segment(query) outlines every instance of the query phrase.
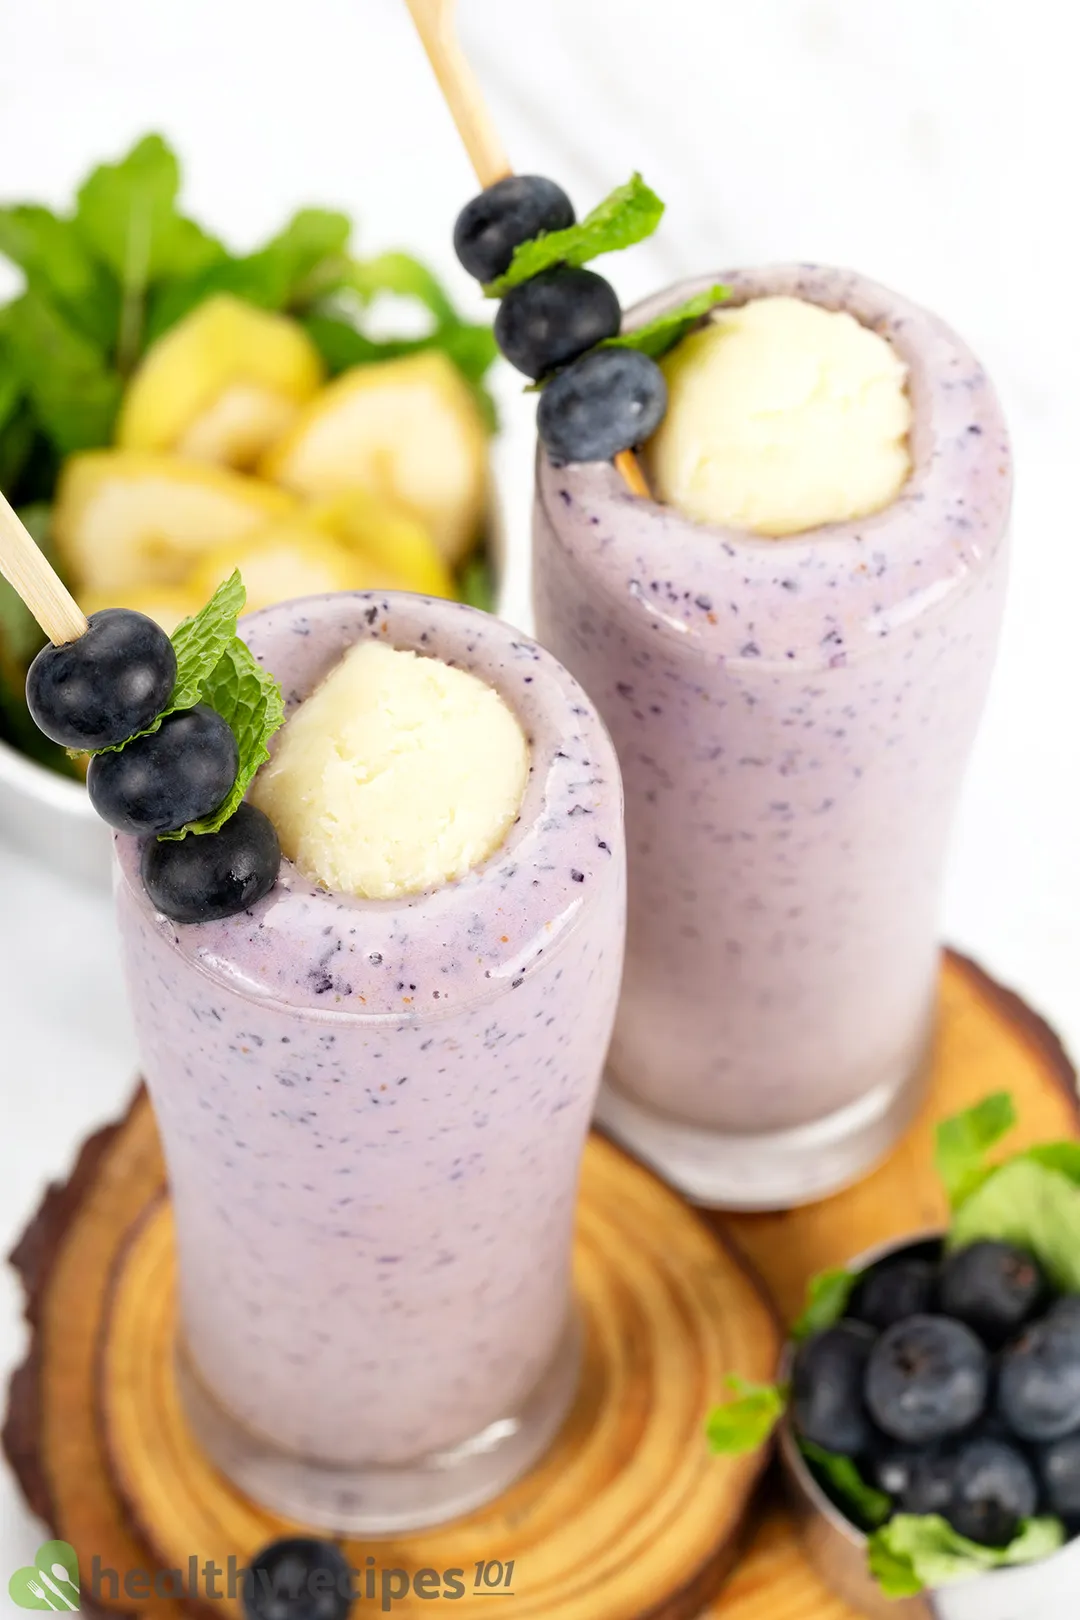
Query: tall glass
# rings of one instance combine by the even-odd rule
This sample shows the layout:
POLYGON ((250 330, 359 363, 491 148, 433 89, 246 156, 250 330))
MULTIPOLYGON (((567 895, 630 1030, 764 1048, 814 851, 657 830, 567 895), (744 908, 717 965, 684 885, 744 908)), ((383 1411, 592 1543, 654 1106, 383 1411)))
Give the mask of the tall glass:
POLYGON ((626 976, 599 1117, 616 1136, 694 1199, 734 1208, 778 1208, 821 1196, 865 1172, 892 1144, 914 1110, 935 1008, 940 900, 948 833, 994 658, 1005 583, 1011 456, 1000 408, 984 371, 963 342, 936 317, 850 272, 800 266, 707 277, 672 288, 633 312, 642 321, 721 279, 737 301, 784 293, 849 313, 889 338, 909 367, 914 472, 894 503, 874 516, 775 541, 696 523, 672 508, 632 497, 609 465, 553 466, 539 454, 533 586, 538 635, 590 691, 614 738, 626 786, 629 898, 626 976))
POLYGON ((181 1394, 195 1434, 220 1468, 255 1499, 301 1521, 366 1532, 398 1530, 457 1515, 502 1489, 546 1449, 574 1394, 579 1362, 569 1267, 579 1166, 612 1025, 622 964, 625 893, 621 787, 612 745, 585 694, 551 656, 498 620, 461 605, 412 596, 357 594, 312 599, 260 612, 243 627, 253 653, 278 675, 292 709, 362 637, 456 662, 495 686, 521 721, 531 745, 531 771, 519 820, 498 852, 456 884, 398 901, 363 901, 317 888, 285 861, 277 888, 250 912, 216 924, 177 927, 155 912, 139 881, 137 843, 120 838, 118 897, 125 963, 145 1070, 167 1160, 178 1244, 181 1394))

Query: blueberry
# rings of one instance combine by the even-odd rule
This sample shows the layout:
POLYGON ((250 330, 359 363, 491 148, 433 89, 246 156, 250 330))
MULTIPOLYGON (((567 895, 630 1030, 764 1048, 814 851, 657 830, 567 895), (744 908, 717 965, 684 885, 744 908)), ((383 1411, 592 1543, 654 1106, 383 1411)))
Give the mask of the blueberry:
POLYGON ((887 1329, 876 1342, 868 1364, 865 1390, 867 1404, 876 1423, 885 1433, 907 1444, 920 1445, 954 1434, 970 1426, 983 1413, 989 1384, 989 1358, 985 1348, 967 1326, 940 1316, 916 1315, 887 1329))
POLYGON ((1047 1320, 1059 1325, 1062 1330, 1074 1333, 1080 1338, 1080 1295, 1071 1294, 1061 1297, 1052 1305, 1047 1315, 1047 1320))
POLYGON ((903 1489, 895 1493, 901 1512, 918 1515, 937 1514, 947 1517, 955 1498, 957 1455, 955 1450, 932 1447, 915 1454, 903 1489))
POLYGON ((1080 1520, 1080 1433, 1069 1435, 1039 1448, 1036 1453, 1036 1462, 1046 1506, 1049 1512, 1071 1521, 1080 1520))
POLYGON ((575 223, 574 208, 566 194, 554 181, 536 175, 515 175, 496 182, 468 203, 460 213, 454 227, 454 247, 460 262, 471 275, 482 282, 493 281, 508 269, 516 248, 544 233, 567 228, 575 223))
POLYGON ((1016 1447, 998 1440, 974 1439, 958 1448, 955 1459, 953 1501, 944 1513, 953 1528, 962 1536, 986 1546, 1005 1547, 1016 1538, 1021 1522, 1035 1514, 1038 1503, 1038 1488, 1032 1468, 1016 1447))
POLYGON ((211 708, 202 704, 166 717, 157 731, 128 744, 123 750, 95 755, 88 768, 87 786, 92 805, 106 822, 124 833, 141 835, 171 831, 215 812, 235 784, 239 762, 237 742, 227 722, 211 708))
POLYGON ((1019 1439, 1031 1442, 1056 1441, 1080 1428, 1080 1332, 1069 1314, 1051 1314, 1029 1327, 1020 1338, 1002 1352, 998 1376, 998 1411, 1019 1439))
POLYGON ((864 1407, 862 1390, 867 1362, 875 1341, 872 1331, 863 1324, 843 1321, 807 1339, 799 1348, 793 1370, 793 1417, 801 1437, 830 1451, 856 1457, 867 1451, 873 1435, 864 1407))
POLYGON ((849 1314, 881 1331, 913 1315, 925 1314, 933 1309, 935 1289, 935 1268, 930 1261, 916 1258, 901 1258, 878 1265, 860 1280, 849 1308, 849 1314))
POLYGON ((123 609, 106 609, 90 616, 88 630, 75 642, 43 648, 31 664, 26 683, 27 703, 36 725, 51 740, 67 748, 89 750, 110 747, 145 729, 166 706, 173 690, 177 668, 174 647, 165 632, 146 615, 123 609))
POLYGON ((616 347, 588 353, 549 382, 540 397, 537 419, 539 436, 553 459, 563 462, 604 461, 643 442, 657 429, 667 409, 667 387, 662 371, 653 360, 638 351, 616 347))
POLYGON ((584 268, 556 265, 511 289, 502 300, 494 324, 494 336, 503 355, 512 365, 535 380, 578 358, 597 344, 619 333, 621 313, 618 297, 611 285, 596 273, 584 268))
POLYGON ((242 1591, 243 1611, 248 1620, 346 1620, 355 1598, 352 1570, 335 1543, 311 1538, 296 1537, 276 1541, 263 1548, 252 1561, 245 1574, 242 1591))
POLYGON ((1019 1330, 1038 1308, 1045 1294, 1045 1278, 1037 1262, 1030 1254, 1007 1243, 983 1240, 950 1254, 942 1267, 939 1289, 940 1308, 943 1313, 965 1323, 992 1347, 998 1347, 1019 1330))
POLYGON ((900 1497, 909 1487, 914 1470, 924 1453, 915 1448, 901 1447, 883 1437, 878 1437, 869 1465, 869 1477, 878 1489, 893 1497, 900 1497))
POLYGON ((143 882, 153 904, 168 917, 180 923, 198 923, 224 919, 251 907, 272 890, 280 867, 280 847, 274 826, 263 813, 245 802, 216 834, 189 835, 181 841, 149 841, 144 849, 141 867, 143 882))

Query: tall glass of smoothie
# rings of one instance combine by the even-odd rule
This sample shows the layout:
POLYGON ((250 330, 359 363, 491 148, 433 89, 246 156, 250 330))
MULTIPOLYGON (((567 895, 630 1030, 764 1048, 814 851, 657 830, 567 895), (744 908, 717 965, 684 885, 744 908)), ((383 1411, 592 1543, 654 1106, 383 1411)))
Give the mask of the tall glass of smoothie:
POLYGON ((645 453, 656 500, 634 498, 609 463, 554 465, 541 448, 535 521, 534 590, 538 636, 583 683, 613 734, 626 786, 629 889, 627 969, 599 1117, 609 1130, 695 1200, 744 1209, 780 1207, 817 1198, 858 1177, 889 1149, 915 1109, 934 1022, 940 899, 949 828, 993 665, 1005 580, 1012 461, 1000 407, 983 369, 959 337, 934 316, 857 274, 803 266, 723 274, 673 288, 633 312, 638 324, 721 280, 731 299, 668 359, 669 413, 645 453), (734 343, 714 372, 717 345, 734 343))
POLYGON ((613 1021, 622 964, 625 878, 620 777, 609 737, 578 683, 550 655, 500 621, 456 603, 402 595, 343 594, 269 608, 241 626, 252 652, 282 681, 289 717, 252 795, 277 824, 285 854, 277 887, 251 910, 221 922, 177 926, 155 911, 140 882, 138 844, 120 838, 118 898, 126 967, 146 1075, 167 1159, 178 1247, 180 1392, 194 1433, 223 1472, 256 1500, 304 1522, 366 1532, 394 1531, 452 1517, 498 1492, 546 1449, 574 1395, 579 1359, 571 1285, 571 1242, 579 1167, 613 1021), (347 663, 356 677, 329 698, 347 663), (337 888, 310 874, 332 868, 337 888))

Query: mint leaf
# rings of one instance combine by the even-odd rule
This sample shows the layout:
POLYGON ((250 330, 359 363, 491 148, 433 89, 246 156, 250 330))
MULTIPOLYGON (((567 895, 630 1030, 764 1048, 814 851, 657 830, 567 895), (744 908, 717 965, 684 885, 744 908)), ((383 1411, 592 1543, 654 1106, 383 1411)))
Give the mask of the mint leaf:
POLYGON ((240 757, 239 772, 231 793, 213 816, 190 824, 176 833, 162 835, 167 840, 183 839, 188 833, 202 834, 217 832, 237 810, 258 768, 269 758, 268 743, 284 720, 284 705, 280 685, 255 659, 243 641, 234 636, 203 688, 202 699, 226 719, 237 740, 240 757))
POLYGON ((944 1519, 936 1515, 900 1515, 872 1534, 868 1545, 869 1569, 887 1596, 900 1597, 970 1579, 997 1569, 1040 1561, 1055 1553, 1066 1541, 1064 1526, 1054 1517, 1031 1519, 1022 1526, 1018 1537, 1004 1549, 986 1547, 959 1536, 944 1519))
POLYGON ((191 276, 225 257, 225 249, 192 221, 180 216, 176 204, 181 179, 177 158, 159 135, 144 136, 120 162, 98 166, 78 191, 75 223, 88 248, 116 275, 122 289, 115 360, 120 371, 126 375, 142 350, 148 288, 166 276, 191 276))
POLYGON ((713 1408, 706 1421, 706 1436, 711 1452, 723 1455, 739 1455, 756 1450, 768 1441, 786 1408, 786 1392, 775 1385, 752 1384, 734 1374, 725 1379, 727 1387, 734 1392, 736 1398, 713 1408))
POLYGON ((109 367, 100 350, 37 291, 28 290, 8 308, 5 328, 9 345, 37 419, 61 455, 109 443, 122 391, 122 381, 109 367))
POLYGON ((935 1165, 947 1192, 951 1206, 955 1209, 974 1191, 987 1174, 986 1155, 1015 1125, 1017 1116, 1011 1095, 1004 1091, 989 1095, 971 1108, 941 1123, 936 1132, 935 1165))
POLYGON ((799 1342, 832 1326, 843 1317, 858 1279, 856 1274, 845 1268, 835 1268, 821 1272, 809 1281, 805 1308, 791 1328, 791 1338, 799 1342))
POLYGON ((1080 1142, 1072 1141, 1066 1141, 1057 1143, 1038 1145, 1024 1151, 1019 1157, 1029 1161, 1057 1171, 1071 1181, 1080 1185, 1080 1142))
POLYGON ((517 247, 507 272, 483 289, 488 297, 502 297, 507 291, 557 263, 580 266, 603 254, 627 248, 645 239, 655 231, 664 211, 664 204, 636 172, 627 183, 617 188, 580 222, 563 230, 544 234, 517 247))
POLYGON ((681 341, 694 326, 716 305, 729 297, 729 289, 722 285, 717 284, 642 326, 609 339, 600 344, 600 348, 617 347, 635 349, 654 359, 661 358, 681 341))
POLYGON ((495 583, 490 562, 485 551, 481 550, 475 553, 462 567, 459 577, 459 588, 461 600, 471 606, 490 613, 494 612, 496 596, 495 583))
POLYGON ((458 319, 457 313, 438 280, 428 268, 412 256, 399 251, 390 251, 369 260, 353 261, 343 282, 359 295, 365 303, 370 303, 381 294, 387 293, 419 302, 432 314, 439 325, 454 325, 458 319))
POLYGON ((305 305, 314 294, 334 285, 349 262, 344 256, 352 228, 347 215, 325 210, 307 209, 299 211, 277 236, 253 254, 212 262, 190 277, 170 279, 151 295, 146 324, 146 339, 149 344, 210 296, 225 291, 265 309, 280 310, 305 305))
POLYGON ((1080 1187, 1059 1172, 1021 1155, 994 1170, 954 1213, 948 1236, 948 1246, 952 1251, 982 1239, 1000 1240, 1027 1250, 1037 1258, 1059 1290, 1069 1293, 1080 1293, 1080 1187))
POLYGON ((831 1496, 860 1529, 875 1529, 888 1519, 892 1511, 892 1500, 887 1494, 866 1483, 852 1458, 830 1452, 807 1440, 799 1440, 800 1450, 831 1496))
POLYGON ((95 344, 103 354, 110 353, 116 338, 119 315, 119 287, 88 250, 73 220, 61 218, 45 207, 27 204, 0 208, 0 252, 23 270, 28 289, 42 295, 61 312, 67 321, 95 344))
POLYGON ((246 592, 238 569, 219 586, 206 606, 196 615, 181 622, 171 636, 177 658, 177 676, 167 713, 190 708, 202 701, 205 684, 236 635, 237 622, 246 602, 246 592))

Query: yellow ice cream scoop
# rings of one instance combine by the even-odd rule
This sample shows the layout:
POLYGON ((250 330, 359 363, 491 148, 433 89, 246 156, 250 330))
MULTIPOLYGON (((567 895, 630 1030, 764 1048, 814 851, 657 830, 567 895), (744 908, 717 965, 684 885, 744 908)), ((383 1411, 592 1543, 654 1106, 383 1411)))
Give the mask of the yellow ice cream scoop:
POLYGON ((323 380, 324 370, 320 355, 302 327, 289 317, 260 309, 228 294, 218 294, 204 301, 153 344, 134 373, 125 394, 117 425, 117 444, 123 449, 172 451, 190 458, 245 470, 254 467, 264 452, 284 435, 323 380))

